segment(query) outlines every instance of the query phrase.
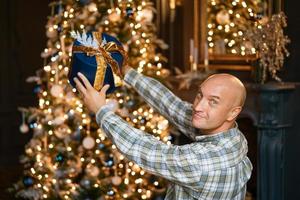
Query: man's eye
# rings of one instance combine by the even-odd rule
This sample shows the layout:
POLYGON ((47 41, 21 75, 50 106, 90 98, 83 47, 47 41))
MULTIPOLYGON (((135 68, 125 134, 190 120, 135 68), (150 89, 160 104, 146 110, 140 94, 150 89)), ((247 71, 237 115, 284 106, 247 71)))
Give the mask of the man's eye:
POLYGON ((215 100, 210 100, 210 102, 212 105, 216 105, 218 102, 215 100))

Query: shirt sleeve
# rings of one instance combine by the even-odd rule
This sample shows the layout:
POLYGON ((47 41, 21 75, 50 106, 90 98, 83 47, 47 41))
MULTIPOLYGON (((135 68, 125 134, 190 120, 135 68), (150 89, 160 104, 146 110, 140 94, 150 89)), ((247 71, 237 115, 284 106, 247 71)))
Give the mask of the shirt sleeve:
POLYGON ((131 68, 124 78, 125 82, 134 88, 144 99, 147 103, 155 109, 173 124, 177 128, 191 139, 195 139, 195 136, 198 130, 192 126, 192 104, 187 102, 183 101, 175 95, 167 88, 158 81, 152 78, 143 75, 132 69, 131 68))
POLYGON ((199 184, 199 179, 201 171, 200 168, 206 164, 199 159, 199 155, 194 152, 192 147, 196 143, 180 146, 168 145, 160 141, 153 136, 131 126, 125 121, 106 107, 102 107, 96 114, 96 119, 101 128, 112 141, 123 155, 134 162, 147 171, 155 175, 163 177, 169 180, 185 186, 186 187, 193 187, 199 184))

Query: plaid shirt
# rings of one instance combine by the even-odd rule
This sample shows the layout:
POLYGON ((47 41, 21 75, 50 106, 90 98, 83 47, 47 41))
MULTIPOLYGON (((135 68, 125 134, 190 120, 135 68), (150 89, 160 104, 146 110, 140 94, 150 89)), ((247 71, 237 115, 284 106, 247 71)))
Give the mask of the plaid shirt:
POLYGON ((102 107, 96 114, 97 122, 123 155, 137 164, 144 169, 151 173, 165 178, 171 181, 165 199, 170 200, 189 200, 193 199, 208 200, 226 200, 228 199, 241 200, 245 198, 246 188, 246 184, 250 177, 252 169, 251 163, 247 156, 247 141, 236 125, 235 127, 227 131, 212 135, 199 135, 197 130, 192 125, 192 105, 181 100, 159 82, 151 78, 144 76, 131 69, 125 76, 125 81, 137 90, 140 95, 144 97, 145 101, 157 110, 172 123, 182 132, 194 140, 194 142, 190 144, 180 146, 174 145, 168 145, 158 140, 153 136, 131 126, 125 121, 117 115, 110 111, 107 106, 102 107))

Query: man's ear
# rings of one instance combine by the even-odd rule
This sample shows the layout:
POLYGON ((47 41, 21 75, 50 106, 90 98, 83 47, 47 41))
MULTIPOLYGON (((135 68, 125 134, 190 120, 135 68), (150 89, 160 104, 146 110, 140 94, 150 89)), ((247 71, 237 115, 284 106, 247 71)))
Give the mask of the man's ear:
POLYGON ((242 108, 241 106, 237 106, 233 108, 232 108, 230 112, 228 114, 227 120, 230 121, 235 120, 233 119, 237 119, 236 118, 239 114, 241 112, 242 108))

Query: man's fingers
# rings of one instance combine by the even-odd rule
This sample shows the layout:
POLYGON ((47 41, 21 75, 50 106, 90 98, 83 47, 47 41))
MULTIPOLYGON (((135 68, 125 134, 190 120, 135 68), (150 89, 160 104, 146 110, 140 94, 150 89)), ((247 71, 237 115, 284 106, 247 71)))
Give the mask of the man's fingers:
POLYGON ((87 90, 88 88, 88 90, 92 88, 92 86, 89 82, 87 78, 81 73, 79 72, 78 74, 79 78, 83 81, 84 85, 86 88, 87 90))
POLYGON ((84 95, 86 94, 86 89, 82 84, 77 78, 74 78, 74 82, 76 83, 76 87, 81 94, 84 95))
POLYGON ((100 92, 104 94, 106 94, 106 91, 109 89, 110 85, 106 84, 108 85, 103 86, 100 92))

